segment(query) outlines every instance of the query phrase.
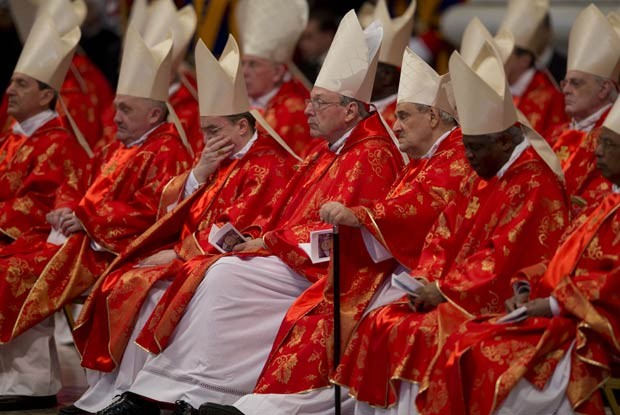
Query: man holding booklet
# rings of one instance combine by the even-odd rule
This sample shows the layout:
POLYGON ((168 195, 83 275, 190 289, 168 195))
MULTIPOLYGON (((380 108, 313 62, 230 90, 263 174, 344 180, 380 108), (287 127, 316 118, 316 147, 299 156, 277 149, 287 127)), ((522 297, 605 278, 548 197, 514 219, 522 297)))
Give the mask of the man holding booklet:
MULTIPOLYGON (((389 414, 416 414, 414 400, 420 389, 424 390, 425 373, 445 335, 457 329, 462 322, 482 313, 501 311, 505 300, 511 295, 509 280, 515 270, 549 258, 554 251, 568 219, 568 211, 559 162, 544 139, 528 126, 519 123, 506 80, 501 60, 494 45, 486 41, 473 56, 462 56, 455 51, 450 60, 450 75, 463 136, 466 158, 476 174, 465 180, 454 199, 441 213, 423 240, 423 245, 409 274, 421 284, 408 299, 401 294, 399 299, 368 312, 360 322, 345 349, 340 365, 333 376, 334 381, 348 387, 357 400, 358 413, 389 414)), ((398 275, 394 282, 403 282, 398 275)))
POLYGON ((419 407, 426 414, 458 413, 463 414, 476 414, 507 413, 535 414, 604 413, 599 386, 609 377, 614 358, 619 353, 618 286, 620 279, 620 260, 618 247, 620 240, 620 103, 616 102, 603 124, 596 151, 597 167, 613 188, 598 204, 593 205, 574 220, 552 259, 521 270, 513 279, 515 295, 506 302, 507 309, 514 311, 499 319, 495 316, 484 316, 469 322, 447 340, 429 374, 429 387, 419 400, 419 407), (450 396, 449 400, 438 404, 437 396, 450 396))
POLYGON ((77 322, 74 337, 82 358, 82 365, 88 369, 89 389, 71 410, 94 412, 101 410, 131 382, 131 376, 117 378, 119 362, 140 368, 148 354, 132 344, 124 357, 126 345, 136 339, 129 336, 136 323, 141 327, 172 278, 182 279, 184 270, 192 270, 192 260, 217 255, 222 251, 230 251, 232 247, 223 248, 230 238, 225 239, 221 247, 214 245, 210 236, 213 229, 222 231, 215 241, 232 233, 237 237, 257 237, 270 228, 274 207, 293 170, 296 159, 273 138, 256 130, 254 116, 249 112, 249 103, 241 70, 238 46, 231 36, 219 61, 214 58, 201 41, 195 48, 199 93, 200 121, 205 140, 205 147, 193 169, 171 180, 164 190, 159 205, 162 218, 126 249, 94 287, 77 322), (138 313, 145 302, 144 320, 137 321, 138 313))
MULTIPOLYGON (((207 400, 230 404, 241 396, 252 392, 283 316, 294 299, 314 282, 327 277, 328 262, 313 263, 298 244, 309 242, 310 232, 326 228, 319 216, 319 207, 330 200, 353 205, 369 203, 385 196, 403 165, 403 159, 378 114, 368 112, 382 30, 375 24, 363 31, 352 10, 344 19, 305 108, 311 134, 326 141, 309 155, 283 191, 285 195, 280 207, 272 214, 276 224, 272 230, 235 248, 235 255, 221 257, 216 261, 206 258, 200 263, 193 261, 183 266, 187 273, 176 277, 136 340, 139 345, 158 354, 149 359, 121 399, 105 410, 119 414, 132 412, 124 409, 139 407, 142 411, 153 404, 145 398, 170 403, 182 398, 195 408, 207 400)), ((124 361, 119 367, 123 373, 124 361)))

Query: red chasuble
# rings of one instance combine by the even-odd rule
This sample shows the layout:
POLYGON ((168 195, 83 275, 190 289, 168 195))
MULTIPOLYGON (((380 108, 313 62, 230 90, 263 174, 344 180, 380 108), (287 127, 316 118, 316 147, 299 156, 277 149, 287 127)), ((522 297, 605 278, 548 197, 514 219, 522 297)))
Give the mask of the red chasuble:
POLYGON ((260 110, 264 117, 269 124, 283 139, 296 154, 303 158, 307 156, 316 144, 317 140, 310 136, 307 118, 304 112, 306 106, 305 100, 310 98, 309 91, 297 80, 293 78, 289 81, 283 83, 274 97, 268 103, 264 110, 260 110))
MULTIPOLYGON (((416 264, 425 236, 439 214, 456 195, 463 179, 471 174, 471 169, 465 159, 460 129, 455 129, 444 139, 431 159, 413 160, 402 173, 386 197, 371 207, 358 206, 352 208, 361 223, 394 257, 398 262, 409 268, 416 264)), ((331 322, 333 318, 332 309, 331 284, 323 277, 299 297, 289 310, 280 329, 270 357, 258 384, 257 391, 282 393, 328 386, 327 369, 332 364, 326 353, 326 347, 332 334, 331 322), (301 377, 284 386, 284 373, 301 377), (309 374, 307 382, 301 382, 302 373, 309 374), (290 356, 294 356, 295 365, 291 365, 290 356)), ((376 290, 397 266, 394 259, 375 264, 367 254, 359 230, 341 226, 341 266, 343 339, 348 339, 353 329, 376 290)))
MULTIPOLYGON (((274 207, 293 172, 294 159, 269 136, 259 134, 258 139, 241 159, 231 159, 223 163, 217 173, 212 177, 197 191, 164 216, 130 245, 123 255, 119 257, 95 286, 87 300, 74 333, 75 340, 82 357, 82 366, 103 371, 112 371, 121 359, 141 307, 153 284, 161 279, 172 278, 182 283, 186 273, 192 270, 193 258, 200 257, 203 262, 209 258, 217 258, 218 251, 208 243, 208 234, 213 224, 221 225, 230 222, 244 234, 258 237, 270 227, 274 207), (180 258, 166 265, 134 268, 143 259, 163 248, 174 248, 180 258)), ((160 210, 164 213, 169 205, 182 199, 187 173, 175 178, 167 185, 160 202, 160 210)))
POLYGON ((70 186, 76 187, 80 176, 84 173, 88 157, 77 141, 62 125, 59 118, 54 118, 43 125, 29 137, 13 133, 11 129, 0 136, 0 238, 5 243, 12 241, 33 228, 42 227, 47 228, 45 216, 52 209, 56 190, 63 182, 68 182, 70 186))
POLYGON ((352 386, 351 392, 358 400, 383 407, 396 403, 400 379, 422 384, 426 369, 435 356, 438 344, 462 322, 476 315, 502 311, 505 300, 512 295, 510 278, 516 270, 551 256, 568 221, 567 204, 563 187, 557 178, 530 147, 515 162, 501 178, 495 177, 488 181, 474 177, 465 183, 455 201, 446 208, 426 237, 418 265, 411 273, 437 285, 447 301, 429 312, 414 312, 409 306, 406 298, 372 311, 361 321, 346 350, 341 363, 334 377, 337 382, 352 386))
POLYGON ((564 108, 564 96, 546 71, 537 70, 532 80, 525 91, 522 96, 513 98, 515 105, 527 118, 534 129, 543 135, 555 127, 568 121, 564 108))
MULTIPOLYGON (((402 167, 402 158, 377 115, 373 114, 353 128, 342 149, 336 153, 323 146, 307 157, 297 173, 288 184, 285 197, 276 212, 275 230, 265 233, 263 237, 268 249, 238 254, 246 257, 276 255, 296 272, 314 282, 326 277, 328 262, 313 264, 303 250, 299 247, 299 243, 308 242, 310 232, 328 227, 319 217, 319 208, 328 201, 338 201, 346 205, 363 205, 370 206, 377 200, 384 198, 402 167)), ((166 292, 136 341, 146 349, 156 353, 165 348, 173 331, 206 271, 216 258, 206 258, 206 262, 198 256, 193 264, 188 264, 189 276, 178 284, 176 279, 166 292)))
POLYGON ((595 152, 600 128, 607 116, 607 110, 597 122, 594 128, 590 133, 574 130, 566 130, 559 135, 553 148, 561 163, 565 175, 567 191, 572 201, 572 209, 574 214, 578 214, 586 206, 595 204, 610 191, 611 186, 596 167, 596 159, 595 152))
POLYGON ((166 122, 151 132, 144 143, 131 147, 126 147, 116 142, 103 150, 100 165, 93 170, 98 173, 84 196, 76 207, 74 213, 84 226, 86 231, 73 234, 61 247, 46 242, 47 234, 38 232, 38 238, 32 235, 24 241, 17 241, 0 253, 0 305, 3 318, 0 322, 0 341, 6 342, 43 320, 91 286, 118 252, 122 251, 132 239, 139 235, 155 221, 158 208, 159 195, 167 180, 188 168, 190 159, 173 126, 166 122), (99 244, 100 250, 95 252, 91 243, 99 244))
MULTIPOLYGON (((95 149, 104 144, 100 142, 103 132, 103 125, 101 115, 105 109, 111 106, 114 98, 114 93, 105 77, 86 55, 76 53, 72 59, 72 63, 68 71, 60 91, 61 96, 75 122, 91 148, 95 149)), ((59 103, 58 108, 60 113, 64 115, 63 110, 59 103)), ((66 128, 70 128, 69 123, 65 121, 66 128)))
POLYGON ((499 407, 520 379, 526 379, 540 390, 544 387, 572 343, 576 341, 572 350, 570 380, 567 391, 567 396, 575 411, 586 414, 604 414, 602 403, 596 391, 609 375, 613 356, 619 353, 620 314, 618 294, 620 278, 620 194, 608 194, 567 236, 546 268, 543 264, 527 270, 533 290, 530 298, 544 298, 551 295, 557 299, 561 309, 560 315, 552 318, 529 318, 519 323, 497 324, 494 317, 482 317, 464 325, 448 339, 430 373, 428 387, 418 398, 418 405, 424 414, 490 414, 499 407))

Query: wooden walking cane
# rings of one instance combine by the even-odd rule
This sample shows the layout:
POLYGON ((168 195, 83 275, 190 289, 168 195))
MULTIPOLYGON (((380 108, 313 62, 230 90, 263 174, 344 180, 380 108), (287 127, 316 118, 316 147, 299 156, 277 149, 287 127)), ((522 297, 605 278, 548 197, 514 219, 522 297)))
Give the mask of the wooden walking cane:
MULTIPOLYGON (((334 363, 334 371, 338 367, 340 358, 341 329, 340 328, 341 321, 340 320, 340 242, 339 238, 338 225, 335 225, 333 229, 333 237, 332 242, 333 246, 332 250, 333 272, 333 296, 334 302, 333 306, 334 322, 334 349, 333 353, 334 363)), ((341 415, 341 402, 340 395, 341 389, 340 385, 336 384, 334 386, 334 403, 335 415, 341 415)))

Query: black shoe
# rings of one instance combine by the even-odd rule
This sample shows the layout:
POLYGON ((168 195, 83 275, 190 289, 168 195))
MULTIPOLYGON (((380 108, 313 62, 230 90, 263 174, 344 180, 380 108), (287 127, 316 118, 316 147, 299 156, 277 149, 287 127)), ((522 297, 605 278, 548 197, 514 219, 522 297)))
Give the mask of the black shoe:
POLYGON ((58 415, 87 415, 92 413, 88 412, 87 412, 73 405, 69 405, 62 408, 58 411, 58 415))
POLYGON ((191 406, 190 404, 182 400, 177 400, 175 403, 175 408, 173 414, 174 415, 199 415, 199 411, 191 406))
POLYGON ((245 415, 245 414, 233 406, 229 405, 222 405, 214 403, 207 403, 200 406, 199 411, 199 415, 245 415))
POLYGON ((9 411, 17 411, 52 408, 57 405, 56 395, 42 396, 7 395, 0 395, 0 412, 9 411))
POLYGON ((157 403, 148 400, 138 395, 131 392, 124 392, 116 401, 96 414, 101 415, 160 415, 160 409, 157 403))

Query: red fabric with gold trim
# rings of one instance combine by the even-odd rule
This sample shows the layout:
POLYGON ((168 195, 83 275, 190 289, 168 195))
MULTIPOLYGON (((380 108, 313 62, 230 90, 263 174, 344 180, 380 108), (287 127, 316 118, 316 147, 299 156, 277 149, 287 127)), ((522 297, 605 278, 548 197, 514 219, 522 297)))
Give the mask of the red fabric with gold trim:
POLYGON ((542 135, 546 135, 551 130, 555 127, 568 121, 568 117, 565 112, 564 107, 564 96, 550 76, 546 71, 537 70, 532 80, 525 91, 522 96, 513 98, 516 107, 526 116, 532 127, 542 135))
POLYGON ((88 157, 77 141, 62 125, 59 118, 55 118, 42 125, 30 138, 8 131, 0 136, 0 231, 5 243, 15 239, 33 228, 42 227, 49 229, 44 216, 52 209, 56 190, 62 183, 67 182, 72 186, 77 186, 78 179, 84 172, 88 157))
POLYGON ((184 72, 179 76, 183 77, 179 81, 179 88, 170 96, 169 101, 176 113, 185 131, 189 143, 192 148, 195 155, 199 155, 204 147, 204 142, 202 133, 200 127, 200 118, 197 97, 197 82, 193 76, 188 72, 184 72))
MULTIPOLYGON (((325 228, 326 224, 319 219, 319 208, 328 201, 338 201, 347 205, 370 205, 376 200, 384 197, 402 167, 402 157, 381 123, 377 114, 367 118, 354 127, 339 154, 327 150, 325 146, 317 147, 316 152, 307 157, 297 173, 287 185, 287 193, 279 207, 275 209, 277 220, 274 231, 267 232, 263 237, 268 249, 237 254, 245 256, 259 256, 276 255, 298 273, 314 282, 327 276, 327 262, 313 264, 299 246, 299 242, 307 242, 311 231, 325 228)), ((156 353, 165 348, 192 295, 204 276, 207 267, 214 261, 208 257, 206 264, 196 264, 191 271, 190 277, 183 282, 186 288, 175 293, 169 289, 137 339, 137 343, 148 350, 156 353)))
MULTIPOLYGON (((60 94, 79 130, 83 134, 91 149, 96 149, 106 143, 100 142, 103 132, 103 127, 101 115, 104 110, 112 105, 114 94, 105 77, 86 55, 76 53, 60 90, 60 94)), ((65 115, 59 103, 58 108, 60 115, 65 115)), ((67 129, 71 128, 69 124, 65 122, 67 129)))
POLYGON ((545 386, 560 359, 564 356, 572 342, 576 341, 571 357, 570 380, 566 394, 574 409, 579 413, 604 414, 600 396, 596 391, 609 375, 612 357, 620 352, 618 337, 620 330, 618 289, 620 282, 620 194, 609 195, 590 214, 587 220, 567 237, 554 256, 542 280, 544 287, 534 284, 531 298, 541 298, 552 295, 557 299, 561 309, 560 316, 552 318, 531 318, 518 323, 496 324, 493 317, 482 317, 463 326, 448 339, 430 373, 428 387, 418 398, 418 405, 422 413, 435 414, 457 413, 468 414, 490 414, 497 409, 519 381, 524 378, 540 390, 545 386), (547 285, 556 283, 551 290, 547 285))
MULTIPOLYGON (((596 127, 589 133, 573 130, 567 130, 562 134, 554 147, 556 154, 560 160, 565 175, 567 191, 572 198, 573 206, 572 210, 575 215, 589 205, 595 204, 611 190, 611 185, 602 175, 596 164, 596 158, 595 154, 600 128, 596 127)), ((603 124, 604 117, 596 124, 603 124)))
POLYGON ((46 243, 47 233, 27 234, 23 241, 19 239, 0 254, 0 269, 9 270, 2 278, 2 284, 8 284, 5 289, 0 289, 3 294, 1 304, 10 306, 11 311, 2 312, 1 341, 6 342, 40 322, 87 289, 103 271, 118 251, 155 221, 158 196, 163 186, 171 177, 187 168, 190 159, 172 125, 164 124, 153 131, 143 144, 127 148, 116 142, 107 147, 101 152, 98 165, 93 169, 98 173, 88 190, 75 209, 75 214, 85 227, 87 231, 74 234, 61 246, 46 243), (93 241, 104 247, 105 252, 97 252, 90 247, 93 241), (19 290, 15 289, 15 279, 20 281, 19 290))
MULTIPOLYGON (((465 159, 460 128, 453 130, 440 145, 432 158, 413 161, 402 173, 386 197, 371 208, 357 207, 352 208, 361 223, 387 248, 398 261, 408 267, 413 267, 423 245, 425 236, 439 214, 458 192, 462 180, 471 174, 471 169, 465 159)), ((333 315, 331 283, 324 277, 302 294, 290 308, 276 338, 272 352, 255 391, 267 393, 286 393, 328 386, 328 368, 332 366, 331 352, 325 353, 333 331, 331 324, 333 315)), ((341 304, 342 338, 345 345, 374 293, 391 274, 397 264, 392 260, 375 264, 367 253, 359 230, 341 226, 341 304)))
POLYGON ((427 367, 433 359, 438 347, 458 325, 472 316, 501 310, 505 300, 513 294, 509 279, 515 270, 551 256, 568 221, 566 197, 559 181, 534 151, 530 148, 521 155, 502 177, 485 181, 473 176, 462 188, 458 196, 439 217, 427 237, 417 266, 410 274, 425 278, 437 284, 448 302, 428 312, 414 312, 408 307, 406 298, 373 311, 363 319, 348 346, 334 379, 352 387, 350 392, 360 400, 378 406, 385 407, 395 403, 401 379, 422 384, 427 367))
MULTIPOLYGON (((269 124, 282 138, 295 153, 303 159, 310 153, 317 141, 310 136, 307 118, 304 112, 306 105, 304 101, 310 97, 309 91, 297 80, 294 78, 283 83, 274 97, 268 103, 265 109, 260 111, 269 124)), ((259 127, 261 131, 263 127, 259 127)))
POLYGON ((392 128, 396 120, 396 113, 397 101, 395 100, 389 104, 381 113, 382 116, 386 122, 387 125, 391 128, 392 128))
MULTIPOLYGON (((110 272, 98 281, 88 298, 74 333, 76 344, 82 356, 82 365, 97 370, 112 371, 121 359, 138 315, 140 308, 154 283, 164 278, 175 278, 174 286, 185 296, 184 271, 189 268, 182 263, 200 255, 202 263, 207 258, 217 258, 219 252, 208 243, 208 234, 213 224, 220 226, 228 222, 233 223, 242 233, 257 237, 268 228, 273 217, 273 209, 293 171, 294 159, 270 137, 261 134, 243 158, 223 164, 213 179, 167 214, 132 243, 110 268, 110 272), (163 248, 175 248, 180 258, 168 265, 134 268, 143 259, 163 248)), ((168 184, 162 196, 161 208, 165 209, 171 203, 182 199, 187 173, 176 178, 168 184)))

